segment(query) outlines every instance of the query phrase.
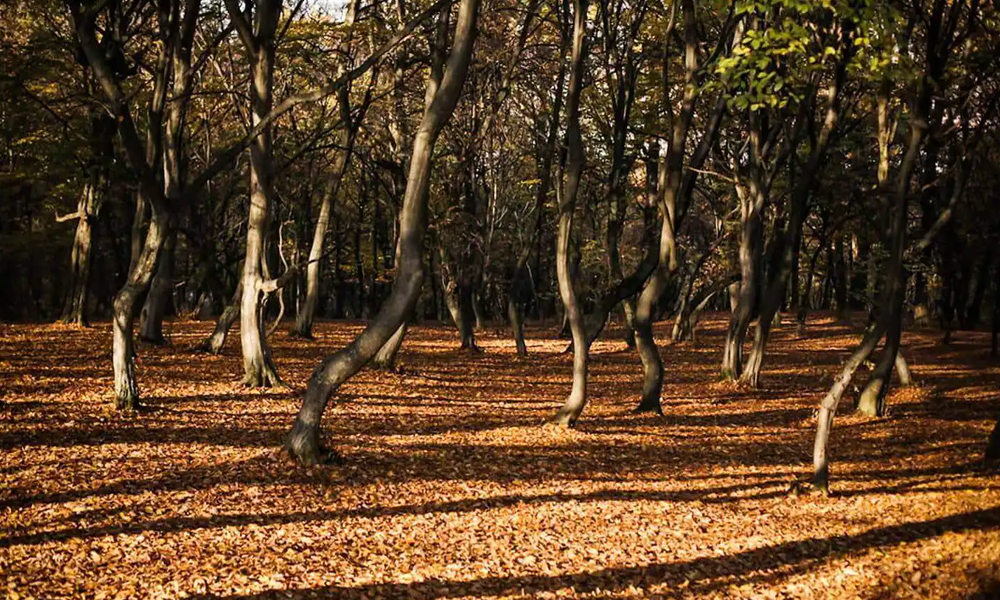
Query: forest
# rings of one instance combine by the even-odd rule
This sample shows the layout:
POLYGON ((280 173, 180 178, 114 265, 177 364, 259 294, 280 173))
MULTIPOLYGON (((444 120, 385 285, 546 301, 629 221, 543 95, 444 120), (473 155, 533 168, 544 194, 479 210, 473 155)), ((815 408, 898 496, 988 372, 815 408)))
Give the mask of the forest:
POLYGON ((991 598, 1000 590, 1000 0, 4 0, 0 12, 0 592, 10 598, 542 597, 991 598))

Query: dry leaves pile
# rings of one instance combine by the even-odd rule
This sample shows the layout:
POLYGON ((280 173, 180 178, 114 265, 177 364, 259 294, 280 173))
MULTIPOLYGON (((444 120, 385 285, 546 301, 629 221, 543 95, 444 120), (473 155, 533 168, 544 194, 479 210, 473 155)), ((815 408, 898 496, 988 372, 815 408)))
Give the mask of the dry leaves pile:
POLYGON ((715 382, 724 323, 718 316, 707 321, 699 343, 666 346, 665 417, 633 415, 640 374, 635 356, 614 338, 596 343, 593 352, 592 401, 575 431, 540 427, 569 390, 570 358, 549 330, 531 329, 530 358, 518 360, 508 337, 482 331, 483 356, 462 354, 451 328, 416 326, 403 347, 401 374, 364 371, 339 393, 325 416, 325 438, 344 458, 343 465, 308 470, 291 464, 276 451, 296 412, 304 383, 324 352, 337 348, 359 329, 359 324, 322 324, 314 343, 274 336, 274 355, 291 390, 244 390, 236 338, 220 358, 185 352, 212 328, 210 323, 170 323, 171 347, 141 347, 140 383, 148 409, 134 417, 119 417, 110 407, 110 329, 105 325, 86 331, 56 326, 0 326, 0 596, 11 598, 543 597, 969 598, 996 595, 1000 557, 1000 480, 977 462, 998 409, 999 364, 986 358, 986 336, 961 332, 950 347, 937 346, 937 333, 908 334, 904 341, 918 386, 891 393, 889 418, 871 421, 842 410, 832 439, 833 497, 789 495, 790 483, 808 476, 814 407, 856 335, 828 319, 816 321, 802 339, 791 324, 778 328, 759 392, 715 382))

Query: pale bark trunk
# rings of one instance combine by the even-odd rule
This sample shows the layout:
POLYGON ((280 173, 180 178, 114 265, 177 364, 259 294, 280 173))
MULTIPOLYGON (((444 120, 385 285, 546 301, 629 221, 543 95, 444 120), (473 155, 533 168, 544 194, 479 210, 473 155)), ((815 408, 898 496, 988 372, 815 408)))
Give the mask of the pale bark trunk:
POLYGON ((89 326, 88 309, 91 274, 91 260, 93 241, 93 225, 102 202, 101 195, 103 191, 102 178, 95 174, 86 184, 78 202, 77 223, 71 255, 71 278, 60 321, 64 323, 71 323, 83 327, 89 326))
POLYGON ((396 370, 396 358, 399 350, 405 337, 407 329, 407 323, 403 322, 379 350, 372 360, 373 367, 378 369, 390 371, 396 370))
POLYGON ((322 198, 320 210, 315 227, 308 257, 309 261, 306 270, 306 293, 296 317, 294 332, 297 336, 307 339, 313 339, 312 329, 319 297, 323 248, 333 208, 333 203, 338 194, 340 184, 350 158, 350 146, 354 136, 345 133, 338 145, 344 147, 337 150, 333 173, 322 198))
POLYGON ((144 342, 157 345, 167 344, 167 340, 163 333, 163 322, 171 302, 173 287, 174 256, 176 245, 176 230, 168 225, 168 230, 157 265, 156 271, 140 315, 139 338, 144 342))
MULTIPOLYGON (((240 310, 240 334, 244 373, 243 384, 250 387, 265 387, 281 384, 264 332, 264 311, 266 295, 262 291, 265 238, 268 229, 270 204, 272 193, 272 156, 270 127, 266 127, 250 144, 250 203, 242 281, 243 286, 240 310)), ((252 127, 258 126, 271 109, 273 101, 273 74, 275 50, 275 32, 281 9, 281 0, 261 0, 256 6, 253 31, 248 31, 244 41, 251 68, 249 92, 252 106, 252 127)), ((249 30, 249 24, 236 2, 227 0, 230 16, 235 21, 239 21, 249 30)))
MULTIPOLYGON (((881 297, 882 306, 879 317, 864 338, 821 403, 817 421, 817 429, 813 452, 813 485, 823 491, 828 491, 829 469, 827 449, 831 429, 838 405, 858 366, 871 354, 885 331, 901 331, 902 308, 905 292, 905 279, 903 275, 903 264, 907 220, 907 202, 912 174, 926 134, 926 123, 922 117, 926 114, 931 95, 930 82, 922 81, 915 100, 907 151, 901 162, 893 195, 894 201, 891 230, 891 250, 881 297)), ((894 343, 898 349, 898 333, 890 333, 887 349, 894 343)), ((872 397, 877 400, 881 399, 877 393, 872 397)))
POLYGON ((568 155, 564 188, 558 203, 558 228, 556 254, 557 277, 560 294, 569 323, 574 343, 572 389, 564 405, 551 419, 551 423, 563 426, 573 426, 584 409, 587 399, 588 349, 585 326, 574 288, 574 278, 571 272, 570 246, 575 208, 585 157, 580 127, 580 101, 584 71, 587 11, 587 0, 574 0, 574 21, 569 82, 567 100, 567 133, 568 155))
MULTIPOLYGON (((842 56, 836 67, 833 79, 826 91, 828 105, 822 128, 810 155, 803 174, 796 182, 789 199, 789 219, 784 232, 780 253, 763 294, 753 347, 740 380, 754 387, 758 386, 766 347, 774 317, 781 305, 791 275, 797 271, 798 250, 801 243, 801 231, 809 210, 809 198, 815 182, 821 177, 825 163, 829 140, 837 125, 839 118, 841 93, 846 75, 847 63, 853 53, 853 46, 847 38, 842 45, 842 56)), ((792 289, 797 287, 797 278, 792 278, 792 289)))

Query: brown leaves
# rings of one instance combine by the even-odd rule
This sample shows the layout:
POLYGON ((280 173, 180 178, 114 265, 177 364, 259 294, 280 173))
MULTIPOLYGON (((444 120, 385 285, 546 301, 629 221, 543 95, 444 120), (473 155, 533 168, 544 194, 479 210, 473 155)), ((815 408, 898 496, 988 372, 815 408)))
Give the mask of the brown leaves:
MULTIPOLYGON (((998 369, 969 340, 939 351, 931 335, 906 337, 919 387, 892 393, 890 418, 874 420, 843 414, 834 429, 833 497, 788 495, 789 484, 807 475, 815 406, 829 376, 853 338, 841 327, 819 321, 799 340, 792 325, 778 328, 761 391, 713 383, 723 323, 708 320, 700 344, 675 344, 662 350, 667 367, 663 418, 630 413, 639 391, 637 359, 612 337, 594 344, 591 386, 593 399, 575 430, 540 426, 568 393, 571 358, 548 332, 529 330, 531 356, 517 360, 510 340, 483 332, 481 357, 460 353, 451 329, 415 327, 402 352, 409 369, 403 374, 364 372, 341 389, 325 418, 326 441, 345 457, 341 466, 303 469, 277 450, 299 406, 299 397, 282 390, 247 391, 240 385, 237 349, 230 346, 222 357, 192 356, 177 349, 205 334, 210 324, 170 323, 176 348, 143 347, 142 389, 149 409, 129 419, 108 410, 110 375, 102 353, 108 342, 106 325, 90 331, 41 326, 5 326, 0 341, 0 387, 5 391, 0 414, 0 593, 9 598, 89 597, 322 597, 753 597, 964 596, 995 575, 1000 548, 1000 490, 995 475, 967 467, 981 449, 994 417, 998 369)), ((357 326, 324 324, 314 344, 276 336, 274 353, 284 378, 300 389, 322 354, 347 339, 357 326)))

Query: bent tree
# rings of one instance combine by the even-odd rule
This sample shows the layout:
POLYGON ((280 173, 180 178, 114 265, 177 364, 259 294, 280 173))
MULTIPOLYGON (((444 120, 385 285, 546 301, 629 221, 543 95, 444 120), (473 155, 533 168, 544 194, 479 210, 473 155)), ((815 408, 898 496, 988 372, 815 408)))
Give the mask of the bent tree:
POLYGON ((563 192, 558 201, 558 227, 556 253, 556 267, 559 291, 568 318, 573 340, 573 369, 572 388, 564 406, 551 418, 551 423, 564 426, 573 426, 585 407, 587 399, 587 373, 589 352, 582 312, 578 303, 570 263, 570 240, 572 233, 574 212, 585 160, 580 124, 580 102, 586 47, 587 0, 574 0, 574 19, 569 82, 567 98, 567 137, 568 155, 563 192))
MULTIPOLYGON (((869 402, 881 402, 888 387, 888 378, 895 363, 902 329, 903 306, 906 289, 904 259, 908 218, 908 203, 913 176, 925 142, 932 133, 928 122, 934 97, 941 94, 951 51, 969 35, 977 18, 978 3, 954 2, 935 0, 920 32, 925 40, 922 61, 910 94, 908 112, 909 135, 905 153, 900 162, 892 192, 890 231, 891 248, 879 293, 879 312, 820 404, 813 450, 813 486, 822 491, 828 491, 829 474, 828 445, 834 418, 840 401, 858 368, 874 350, 880 339, 885 336, 885 349, 861 397, 870 396, 869 402)), ((911 32, 905 29, 898 37, 898 47, 907 48, 911 32)))
POLYGON ((113 27, 98 27, 98 21, 102 16, 107 24, 115 19, 115 6, 104 3, 92 5, 71 0, 67 3, 71 12, 77 40, 84 56, 107 100, 109 110, 118 122, 118 130, 129 165, 136 172, 141 190, 151 204, 151 220, 138 258, 129 270, 126 282, 115 297, 113 305, 113 342, 112 357, 116 405, 119 410, 135 410, 139 404, 139 392, 135 374, 135 353, 133 335, 136 302, 148 291, 167 232, 167 200, 146 158, 145 150, 137 132, 127 97, 122 88, 121 73, 112 66, 107 57, 109 48, 118 43, 112 36, 113 27), (101 39, 97 38, 99 30, 103 32, 101 39))
POLYGON ((458 8, 452 46, 440 84, 434 86, 433 77, 428 88, 429 101, 414 137, 406 188, 400 214, 400 224, 396 263, 397 272, 391 293, 376 316, 352 342, 323 361, 310 377, 304 401, 284 446, 290 455, 304 464, 316 464, 325 461, 329 454, 320 445, 320 425, 322 416, 330 397, 342 384, 367 364, 412 313, 417 303, 423 279, 423 239, 426 233, 427 203, 434 147, 442 130, 451 117, 457 104, 469 69, 475 36, 479 0, 461 0, 458 8))

